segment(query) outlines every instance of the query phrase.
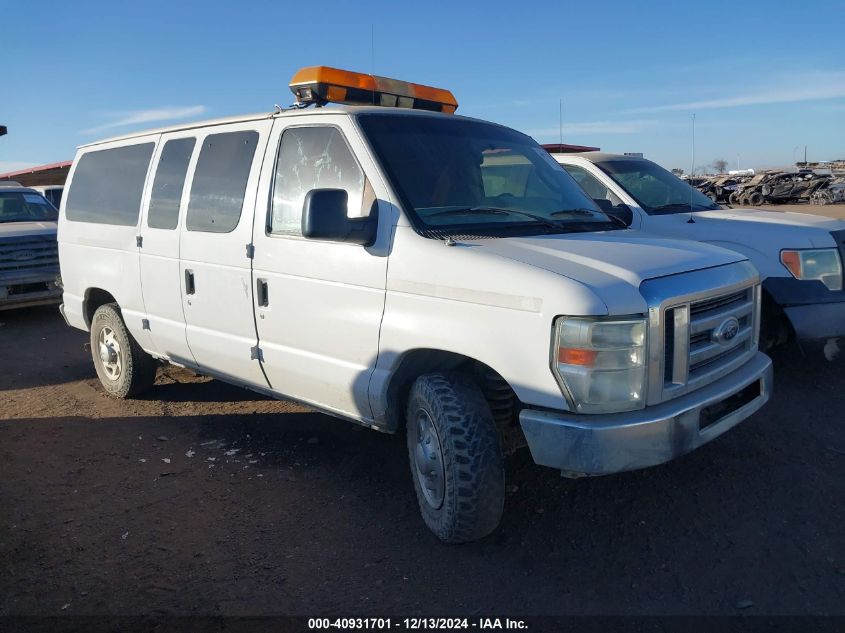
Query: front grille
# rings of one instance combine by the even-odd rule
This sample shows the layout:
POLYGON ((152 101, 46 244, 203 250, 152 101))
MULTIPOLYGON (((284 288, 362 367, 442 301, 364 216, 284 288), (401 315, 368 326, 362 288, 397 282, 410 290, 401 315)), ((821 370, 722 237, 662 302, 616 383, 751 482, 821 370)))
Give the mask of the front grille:
POLYGON ((668 399, 714 381, 745 362, 757 349, 756 316, 757 312, 758 292, 755 285, 743 289, 674 306, 665 310, 664 325, 664 397, 668 399))
POLYGON ((56 235, 40 235, 34 236, 6 238, 0 239, 0 275, 45 269, 58 268, 59 262, 56 235))
POLYGON ((639 286, 648 306, 648 405, 654 405, 679 397, 720 379, 752 359, 757 352, 761 292, 759 274, 750 262, 744 261, 731 264, 646 280, 639 286))

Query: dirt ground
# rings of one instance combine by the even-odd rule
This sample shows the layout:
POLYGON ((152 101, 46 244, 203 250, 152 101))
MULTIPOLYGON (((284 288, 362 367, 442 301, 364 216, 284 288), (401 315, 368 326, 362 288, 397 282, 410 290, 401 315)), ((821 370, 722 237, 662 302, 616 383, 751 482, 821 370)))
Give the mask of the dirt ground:
POLYGON ((441 545, 424 527, 416 508, 403 441, 176 369, 161 370, 156 388, 141 400, 115 402, 100 391, 82 332, 69 329, 53 307, 0 313, 0 570, 0 614, 298 614, 302 615, 471 614, 815 614, 845 614, 845 427, 845 361, 830 364, 789 349, 776 355, 776 396, 766 408, 725 436, 672 464, 605 478, 567 480, 517 454, 508 464, 509 494, 502 528, 483 541, 459 547, 441 545))

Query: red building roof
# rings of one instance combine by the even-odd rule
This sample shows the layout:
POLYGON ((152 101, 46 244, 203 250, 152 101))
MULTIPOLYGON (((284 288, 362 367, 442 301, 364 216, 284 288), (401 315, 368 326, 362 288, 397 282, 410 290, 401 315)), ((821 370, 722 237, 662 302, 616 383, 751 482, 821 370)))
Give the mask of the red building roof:
POLYGON ((31 167, 6 173, 0 174, 0 180, 14 180, 25 186, 44 185, 62 185, 65 181, 72 161, 64 161, 55 163, 31 167))

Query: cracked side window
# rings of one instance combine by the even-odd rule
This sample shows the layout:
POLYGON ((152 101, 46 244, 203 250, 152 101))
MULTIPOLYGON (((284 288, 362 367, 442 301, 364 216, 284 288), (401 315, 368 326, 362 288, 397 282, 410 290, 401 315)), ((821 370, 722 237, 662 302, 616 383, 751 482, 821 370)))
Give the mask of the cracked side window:
POLYGON ((277 157, 271 206, 270 233, 301 236, 301 217, 304 198, 309 191, 315 189, 342 189, 348 192, 348 203, 347 216, 354 217, 365 215, 362 211, 365 182, 364 175, 340 131, 333 127, 297 127, 286 130, 282 135, 277 157))

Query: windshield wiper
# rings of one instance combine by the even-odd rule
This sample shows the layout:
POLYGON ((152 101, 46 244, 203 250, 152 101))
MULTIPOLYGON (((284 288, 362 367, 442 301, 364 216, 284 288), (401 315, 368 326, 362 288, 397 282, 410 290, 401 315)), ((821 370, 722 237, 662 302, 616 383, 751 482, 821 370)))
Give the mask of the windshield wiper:
POLYGON ((531 213, 519 210, 497 207, 477 206, 475 207, 470 207, 446 210, 434 213, 427 216, 430 217, 478 214, 495 215, 519 215, 533 219, 535 221, 555 230, 568 230, 565 224, 559 223, 545 217, 531 213))
POLYGON ((686 202, 679 202, 675 203, 671 203, 650 208, 652 212, 657 212, 673 210, 688 211, 691 209, 694 211, 709 210, 714 210, 718 209, 718 205, 714 207, 707 205, 693 203, 692 205, 686 202))
MULTIPOLYGON (((613 226, 614 217, 608 216, 610 220, 575 221, 569 222, 556 222, 548 217, 524 211, 497 207, 477 206, 440 211, 430 215, 428 217, 477 214, 498 215, 509 215, 513 214, 527 217, 544 226, 555 231, 572 232, 587 232, 604 230, 598 227, 609 225, 613 226)), ((587 209, 575 209, 556 212, 550 215, 577 212, 577 215, 595 215, 595 211, 587 209)), ((622 220, 617 220, 624 228, 628 228, 622 220)))
POLYGON ((554 212, 550 214, 551 217, 555 217, 565 215, 592 216, 590 217, 596 216, 596 212, 593 210, 585 208, 573 208, 571 209, 565 209, 554 212))

